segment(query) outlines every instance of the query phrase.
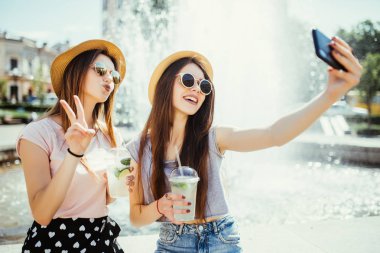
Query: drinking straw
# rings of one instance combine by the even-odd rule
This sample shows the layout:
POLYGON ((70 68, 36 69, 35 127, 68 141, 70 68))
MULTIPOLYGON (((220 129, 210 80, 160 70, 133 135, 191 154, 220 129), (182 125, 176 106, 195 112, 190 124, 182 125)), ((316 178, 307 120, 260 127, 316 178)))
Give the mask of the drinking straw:
POLYGON ((175 144, 175 148, 176 156, 179 166, 179 170, 182 177, 183 176, 183 172, 180 159, 179 154, 178 148, 175 144))

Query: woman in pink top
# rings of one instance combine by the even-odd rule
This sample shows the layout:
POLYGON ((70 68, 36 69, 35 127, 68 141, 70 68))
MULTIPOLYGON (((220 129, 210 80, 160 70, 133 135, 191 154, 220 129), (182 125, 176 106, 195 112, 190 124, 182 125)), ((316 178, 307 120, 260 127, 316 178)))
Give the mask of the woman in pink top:
POLYGON ((118 146, 121 142, 112 125, 113 104, 115 93, 125 74, 125 60, 123 54, 117 46, 110 42, 102 40, 91 40, 82 43, 59 55, 53 62, 51 68, 51 78, 54 91, 60 100, 46 115, 43 119, 31 123, 25 127, 17 142, 17 150, 22 161, 31 211, 35 220, 29 230, 22 251, 28 252, 123 252, 116 239, 120 231, 119 227, 112 219, 107 216, 107 205, 111 200, 107 191, 107 181, 104 176, 105 170, 101 168, 91 168, 86 161, 86 155, 96 148, 109 148, 118 146))

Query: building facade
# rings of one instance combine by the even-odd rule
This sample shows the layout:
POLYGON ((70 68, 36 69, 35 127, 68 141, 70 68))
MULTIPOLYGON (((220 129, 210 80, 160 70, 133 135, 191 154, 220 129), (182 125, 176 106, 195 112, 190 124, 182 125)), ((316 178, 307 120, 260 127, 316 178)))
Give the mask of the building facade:
POLYGON ((0 35, 0 99, 4 102, 20 103, 21 102, 30 102, 30 100, 44 94, 51 92, 52 88, 50 78, 50 66, 53 60, 59 52, 68 48, 69 46, 68 41, 64 44, 58 44, 53 47, 48 47, 45 42, 42 46, 38 46, 36 41, 23 37, 10 35, 6 32, 2 32, 0 35))

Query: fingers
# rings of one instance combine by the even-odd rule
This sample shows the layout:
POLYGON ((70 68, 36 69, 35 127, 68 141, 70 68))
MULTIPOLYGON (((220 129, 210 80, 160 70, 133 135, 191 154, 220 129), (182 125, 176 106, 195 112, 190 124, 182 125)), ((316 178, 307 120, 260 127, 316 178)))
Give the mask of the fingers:
POLYGON ((72 125, 75 121, 76 123, 76 116, 73 110, 72 109, 65 100, 60 100, 60 103, 65 111, 72 125))
POLYGON ((360 73, 360 72, 362 68, 360 64, 357 59, 353 56, 351 50, 337 43, 333 42, 329 44, 333 47, 332 53, 335 59, 343 65, 348 71, 356 74, 360 73))
POLYGON ((72 140, 86 139, 90 139, 95 135, 95 131, 92 129, 87 129, 85 128, 77 122, 70 126, 65 134, 65 137, 72 140))
POLYGON ((359 83, 360 81, 360 75, 355 74, 348 72, 341 71, 334 69, 330 70, 329 69, 330 73, 331 73, 338 78, 345 80, 348 84, 355 85, 359 83))
POLYGON ((78 96, 76 95, 74 95, 74 101, 76 106, 77 112, 77 116, 79 121, 87 128, 87 123, 86 123, 84 111, 83 106, 78 96))
POLYGON ((163 196, 168 200, 181 200, 185 199, 185 196, 181 195, 182 194, 167 193, 163 196))
POLYGON ((339 45, 345 48, 351 52, 354 50, 343 40, 338 37, 334 36, 332 39, 332 41, 336 42, 339 45))
POLYGON ((86 128, 79 123, 77 122, 75 123, 71 126, 74 129, 79 131, 85 135, 88 135, 92 137, 95 133, 95 130, 94 129, 90 129, 86 128))
POLYGON ((172 201, 172 205, 175 206, 190 206, 191 204, 192 203, 184 200, 181 201, 172 201))
POLYGON ((185 200, 184 201, 184 196, 180 194, 167 193, 161 199, 160 198, 158 203, 159 207, 159 210, 168 218, 173 220, 174 214, 185 214, 190 212, 191 211, 185 207, 192 205, 191 204, 191 203, 185 200))
POLYGON ((130 186, 128 187, 133 187, 135 184, 133 180, 129 180, 129 178, 126 183, 126 185, 130 186))

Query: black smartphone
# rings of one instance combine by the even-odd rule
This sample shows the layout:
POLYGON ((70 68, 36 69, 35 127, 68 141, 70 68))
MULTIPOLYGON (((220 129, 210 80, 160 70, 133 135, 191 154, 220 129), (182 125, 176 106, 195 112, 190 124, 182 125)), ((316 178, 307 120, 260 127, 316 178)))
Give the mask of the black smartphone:
POLYGON ((346 71, 346 68, 339 63, 333 56, 332 53, 332 49, 330 45, 329 44, 332 40, 329 38, 317 29, 313 29, 312 31, 312 35, 316 54, 318 57, 332 67, 336 69, 342 70, 346 71))

